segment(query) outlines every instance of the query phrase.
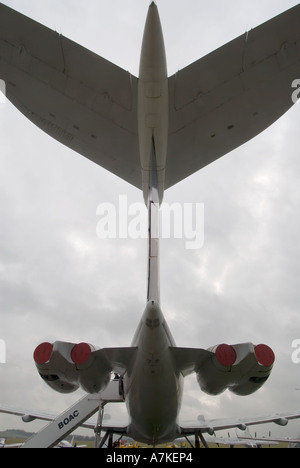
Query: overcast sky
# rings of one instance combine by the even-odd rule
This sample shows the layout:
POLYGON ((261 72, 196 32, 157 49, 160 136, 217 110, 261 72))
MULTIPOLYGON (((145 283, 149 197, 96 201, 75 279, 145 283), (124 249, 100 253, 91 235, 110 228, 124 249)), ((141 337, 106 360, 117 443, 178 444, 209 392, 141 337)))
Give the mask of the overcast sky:
MULTIPOLYGON (((39 377, 32 359, 33 350, 40 342, 61 340, 76 342, 86 341, 100 347, 129 346, 146 302, 146 241, 142 239, 99 239, 96 234, 98 204, 118 202, 119 195, 128 195, 128 203, 143 202, 141 192, 53 140, 28 121, 8 102, 0 105, 0 338, 6 342, 7 364, 0 364, 0 403, 44 411, 61 412, 79 398, 81 393, 65 396, 53 392, 39 377)), ((230 344, 248 342, 269 344, 276 352, 276 363, 270 379, 260 391, 249 397, 239 397, 227 392, 215 398, 202 394, 193 375, 186 380, 182 416, 190 420, 201 414, 208 418, 254 416, 300 409, 300 366, 291 361, 293 339, 300 339, 300 228, 299 139, 300 109, 297 105, 272 127, 250 142, 167 191, 164 201, 203 203, 205 210, 205 242, 200 250, 186 250, 184 240, 165 239, 161 244, 161 296, 162 308, 177 345, 206 348, 224 342, 230 344)), ((149 0, 8 0, 3 2, 88 48, 134 74, 138 73, 140 47, 149 0)), ((225 43, 298 3, 290 0, 212 0, 204 3, 197 0, 157 0, 164 32, 170 75, 225 43)), ((23 424, 16 418, 0 415, 0 430, 17 426, 30 430, 41 426, 23 424)), ((283 435, 300 431, 299 422, 282 431, 283 435)))

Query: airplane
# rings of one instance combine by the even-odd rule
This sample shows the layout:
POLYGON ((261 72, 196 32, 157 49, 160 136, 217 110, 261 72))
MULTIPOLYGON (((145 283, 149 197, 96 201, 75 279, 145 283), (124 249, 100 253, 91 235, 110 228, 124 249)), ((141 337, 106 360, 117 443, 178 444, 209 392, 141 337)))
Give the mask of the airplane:
POLYGON ((272 437, 270 431, 268 437, 263 437, 259 440, 257 439, 256 432, 254 438, 250 433, 249 428, 247 428, 245 432, 238 429, 236 431, 236 435, 238 440, 241 441, 245 441, 248 443, 249 441, 256 444, 257 446, 266 445, 270 444, 271 445, 282 443, 290 444, 288 445, 290 449, 292 445, 299 444, 300 442, 300 441, 299 437, 272 437))
MULTIPOLYGON (((230 345, 223 343, 207 349, 177 347, 162 311, 160 297, 159 252, 159 209, 167 189, 247 142, 271 125, 295 104, 292 94, 294 81, 300 74, 299 52, 300 30, 300 4, 228 43, 172 76, 168 76, 163 34, 157 5, 153 0, 148 9, 141 51, 139 77, 133 75, 57 33, 0 3, 0 78, 6 83, 6 97, 30 120, 46 133, 68 147, 140 189, 148 210, 148 265, 146 305, 130 347, 100 349, 88 343, 42 343, 34 350, 34 360, 40 376, 53 389, 61 393, 71 393, 81 387, 88 395, 104 393, 111 385, 111 373, 119 374, 118 393, 127 406, 129 424, 123 427, 107 427, 107 431, 126 434, 135 440, 154 445, 192 434, 203 440, 203 433, 213 434, 215 430, 273 421, 284 426, 289 419, 300 417, 299 413, 226 421, 198 422, 192 426, 184 426, 179 423, 184 377, 195 373, 201 390, 211 395, 218 395, 227 389, 238 395, 244 396, 254 393, 266 382, 273 368, 275 356, 271 348, 264 344, 245 343, 230 345)), ((79 416, 76 409, 66 420, 66 425, 79 416)))
POLYGON ((74 435, 71 441, 71 442, 64 440, 60 441, 57 447, 57 448, 64 449, 68 449, 73 448, 71 449, 78 448, 87 448, 87 445, 85 444, 79 445, 75 442, 74 444, 74 435))
MULTIPOLYGON (((88 446, 86 445, 78 445, 75 443, 74 445, 74 436, 71 442, 71 443, 66 440, 64 440, 60 441, 57 447, 58 448, 64 448, 62 449, 69 448, 85 448, 88 446)), ((4 449, 11 448, 19 448, 23 446, 24 444, 25 443, 7 444, 6 443, 6 439, 2 438, 1 440, 0 438, 0 449, 6 448, 4 449)))
POLYGON ((218 446, 223 446, 233 448, 237 446, 242 446, 248 448, 261 448, 262 445, 270 445, 275 446, 279 443, 275 441, 267 442, 262 439, 258 439, 248 438, 241 439, 237 437, 225 437, 207 436, 205 439, 206 444, 213 444, 218 446))
POLYGON ((1 438, 0 441, 0 449, 15 448, 19 448, 24 444, 17 443, 19 444, 8 444, 7 445, 6 440, 5 438, 1 438))
POLYGON ((280 438, 264 437, 258 438, 256 435, 252 436, 247 427, 246 431, 242 431, 239 429, 236 430, 236 437, 231 437, 229 433, 227 437, 223 437, 209 436, 205 438, 205 442, 207 443, 215 444, 225 446, 230 446, 232 449, 236 446, 244 446, 248 448, 260 448, 263 446, 276 446, 280 443, 289 444, 290 449, 292 444, 299 444, 299 438, 292 438, 284 437, 280 438))

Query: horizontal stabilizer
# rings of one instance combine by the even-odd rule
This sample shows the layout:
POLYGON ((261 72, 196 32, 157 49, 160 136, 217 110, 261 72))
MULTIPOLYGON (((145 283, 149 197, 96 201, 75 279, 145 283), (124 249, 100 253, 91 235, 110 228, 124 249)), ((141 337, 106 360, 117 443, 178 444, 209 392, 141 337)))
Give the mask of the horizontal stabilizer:
POLYGON ((211 352, 203 349, 193 348, 189 348, 171 347, 170 350, 177 367, 184 377, 194 372, 203 365, 203 363, 215 355, 211 352))
MULTIPOLYGON (((70 40, 0 3, 0 78, 6 82, 7 97, 30 120, 55 139, 138 188, 142 188, 138 135, 137 108, 138 79, 117 66, 70 40)), ((253 138, 280 118, 293 105, 291 84, 300 74, 300 4, 241 36, 204 57, 169 78, 169 128, 165 188, 170 187, 253 138)))

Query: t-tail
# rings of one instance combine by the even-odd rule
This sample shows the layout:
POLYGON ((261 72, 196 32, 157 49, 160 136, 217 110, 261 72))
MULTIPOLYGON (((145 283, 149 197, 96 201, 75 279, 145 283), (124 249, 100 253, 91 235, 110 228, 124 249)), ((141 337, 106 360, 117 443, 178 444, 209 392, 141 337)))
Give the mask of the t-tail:
POLYGON ((147 294, 147 302, 154 301, 160 304, 160 276, 159 253, 159 240, 160 232, 159 219, 160 215, 159 210, 160 206, 159 202, 158 183, 157 169, 154 138, 153 137, 152 170, 150 180, 147 203, 148 211, 148 271, 147 294))

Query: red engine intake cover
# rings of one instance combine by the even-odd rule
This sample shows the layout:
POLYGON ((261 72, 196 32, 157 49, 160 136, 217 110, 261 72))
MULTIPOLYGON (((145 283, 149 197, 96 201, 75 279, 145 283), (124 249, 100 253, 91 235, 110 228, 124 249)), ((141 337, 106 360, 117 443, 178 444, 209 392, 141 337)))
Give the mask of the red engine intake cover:
POLYGON ((268 367, 272 366, 275 360, 275 356, 274 353, 271 348, 266 345, 262 344, 255 346, 255 353, 258 363, 266 367, 268 367))
POLYGON ((92 351, 90 345, 86 343, 81 343, 76 345, 73 349, 71 353, 71 358, 74 363, 78 365, 81 365, 87 362, 90 358, 92 351))
POLYGON ((228 367, 233 365, 236 360, 236 353, 233 347, 226 344, 222 344, 217 347, 216 352, 216 357, 219 363, 223 365, 228 367))
POLYGON ((43 365, 50 361, 51 356, 53 351, 53 345, 50 343, 45 342, 41 344, 35 349, 34 354, 34 359, 35 363, 39 365, 43 365))

